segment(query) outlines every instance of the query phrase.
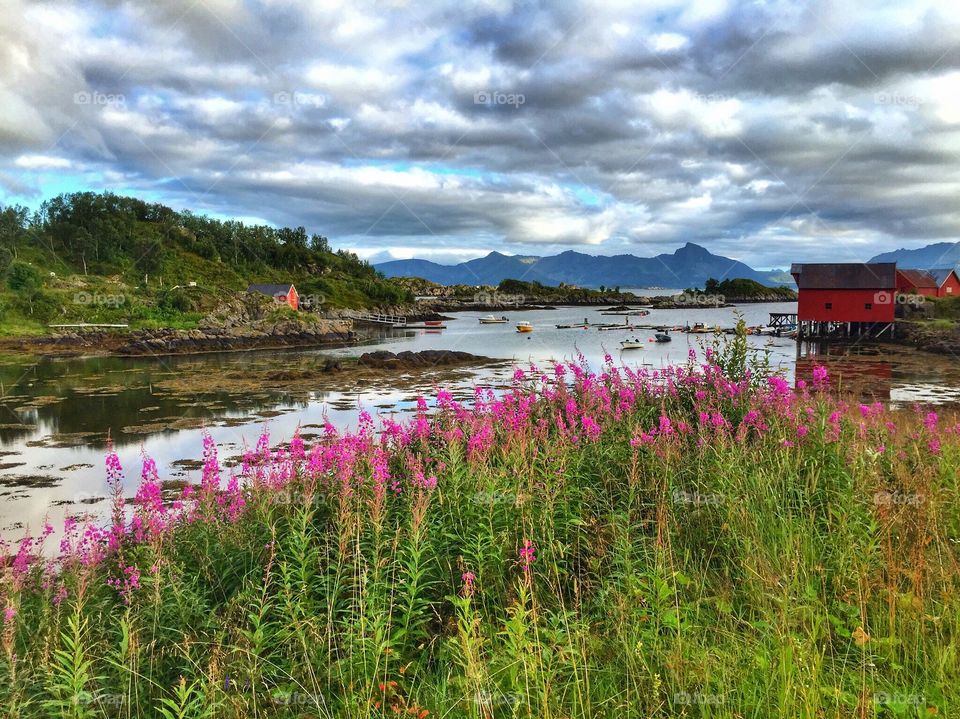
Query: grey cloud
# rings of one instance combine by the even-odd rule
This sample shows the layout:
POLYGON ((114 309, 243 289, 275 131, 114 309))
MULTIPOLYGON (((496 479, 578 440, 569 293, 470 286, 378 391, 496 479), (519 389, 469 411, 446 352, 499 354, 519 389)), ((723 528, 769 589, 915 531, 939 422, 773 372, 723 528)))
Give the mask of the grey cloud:
POLYGON ((960 28, 946 4, 839 8, 835 3, 735 2, 714 16, 700 17, 683 3, 659 3, 656 10, 606 3, 412 3, 372 0, 320 11, 312 2, 267 3, 226 0, 33 4, 12 0, 0 33, 0 201, 34 200, 49 176, 18 158, 38 154, 65 158, 85 171, 62 170, 77 183, 94 182, 99 173, 120 173, 127 188, 156 192, 177 206, 306 226, 353 247, 373 251, 396 245, 546 252, 587 244, 590 252, 666 251, 689 239, 757 265, 782 266, 795 258, 824 259, 831 232, 862 256, 910 243, 956 238, 960 110, 948 100, 960 84, 950 73, 960 62, 960 28), (30 16, 44 9, 62 11, 64 23, 41 28, 30 16), (76 92, 121 95, 123 103, 75 102, 76 92), (480 91, 523 96, 522 102, 475 102, 480 91))

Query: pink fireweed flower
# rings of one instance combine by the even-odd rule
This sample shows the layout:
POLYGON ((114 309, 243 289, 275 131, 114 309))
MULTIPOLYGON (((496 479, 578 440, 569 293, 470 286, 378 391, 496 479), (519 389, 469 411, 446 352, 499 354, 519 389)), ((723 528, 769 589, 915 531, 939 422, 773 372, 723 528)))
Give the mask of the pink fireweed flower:
POLYGON ((125 604, 130 604, 130 594, 136 589, 140 589, 140 573, 137 567, 131 565, 124 568, 121 577, 107 580, 107 584, 115 588, 122 598, 125 604))
POLYGON ((821 365, 816 365, 812 371, 812 383, 815 388, 823 388, 828 384, 829 378, 827 369, 821 365))
POLYGON ((529 573, 531 566, 536 560, 536 545, 529 539, 523 539, 523 545, 519 553, 519 561, 525 573, 529 573))
POLYGON ((591 417, 584 415, 581 419, 581 424, 584 431, 588 438, 595 441, 600 437, 601 429, 595 420, 591 417))
POLYGON ((655 430, 651 430, 649 433, 644 431, 641 429, 630 439, 630 445, 635 448, 644 445, 653 443, 655 439, 655 430))
POLYGON ((672 425, 671 420, 665 415, 660 415, 659 422, 659 434, 662 436, 670 436, 674 433, 674 429, 672 425))
POLYGON ((789 383, 781 377, 777 376, 769 377, 767 381, 772 392, 776 395, 781 395, 781 396, 789 394, 790 390, 789 383))
POLYGON ((474 593, 474 584, 476 577, 474 573, 469 571, 463 573, 461 578, 464 584, 463 583, 462 593, 464 597, 471 597, 474 593))
POLYGON ((8 605, 4 611, 4 624, 8 625, 12 623, 14 618, 16 615, 16 609, 12 605, 8 605))
POLYGON ((796 429, 796 433, 798 438, 803 438, 807 436, 809 432, 809 428, 805 425, 799 425, 796 429))
POLYGON ((297 461, 301 461, 306 458, 304 442, 300 435, 299 426, 290 442, 290 446, 289 451, 291 459, 297 461))
POLYGON ((936 430, 938 425, 938 416, 936 412, 930 411, 925 415, 924 420, 924 424, 927 429, 932 432, 936 430))
POLYGON ((939 455, 941 451, 941 444, 939 439, 932 439, 928 444, 928 448, 931 454, 935 455, 939 455))

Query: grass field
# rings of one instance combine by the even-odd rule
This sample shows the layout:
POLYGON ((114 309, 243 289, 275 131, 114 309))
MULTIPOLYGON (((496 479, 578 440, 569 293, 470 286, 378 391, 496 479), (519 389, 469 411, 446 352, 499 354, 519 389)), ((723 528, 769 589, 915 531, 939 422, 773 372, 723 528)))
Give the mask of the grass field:
MULTIPOLYGON (((39 553, 42 535, 13 546, 0 583, 0 607, 5 608, 0 665, 0 703, 10 717, 754 717, 951 717, 960 714, 958 427, 956 417, 918 410, 895 411, 834 396, 822 368, 807 387, 744 371, 741 346, 656 374, 609 366, 595 373, 575 364, 516 372, 514 390, 497 398, 480 390, 468 407, 442 392, 407 422, 378 425, 364 414, 356 434, 328 433, 311 448, 297 438, 275 450, 266 436, 233 471, 222 467, 211 440, 205 443, 202 485, 164 502, 154 466, 146 460, 133 508, 116 501, 110 526, 69 525, 58 551, 39 553)), ((115 487, 123 472, 111 454, 106 469, 115 487)))

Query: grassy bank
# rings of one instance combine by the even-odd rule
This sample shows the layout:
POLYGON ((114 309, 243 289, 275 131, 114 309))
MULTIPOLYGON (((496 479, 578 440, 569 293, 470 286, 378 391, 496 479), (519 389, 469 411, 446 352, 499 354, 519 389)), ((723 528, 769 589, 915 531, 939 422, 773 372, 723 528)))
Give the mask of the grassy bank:
MULTIPOLYGON (((222 468, 212 442, 205 442, 203 484, 170 504, 163 501, 154 467, 146 461, 132 513, 117 500, 112 527, 69 526, 57 562, 35 559, 40 538, 23 541, 3 571, 0 702, 12 717, 308 717, 954 717, 960 705, 958 562, 960 438, 955 418, 846 403, 832 395, 823 370, 796 392, 780 379, 744 375, 741 347, 655 375, 609 366, 596 375, 574 364, 516 373, 514 390, 499 399, 480 391, 467 407, 440 392, 434 412, 422 401, 415 418, 377 431, 366 415, 355 434, 328 436, 311 449, 295 438, 282 450, 270 450, 266 436, 232 473, 222 468)), ((114 486, 123 472, 112 455, 106 469, 114 486)))
POLYGON ((113 194, 75 193, 48 199, 33 213, 22 207, 0 207, 0 337, 44 334, 51 323, 125 323, 134 328, 194 328, 198 320, 226 297, 243 291, 252 283, 295 283, 303 301, 318 309, 373 307, 410 302, 412 295, 382 277, 373 267, 349 251, 332 249, 326 237, 308 234, 304 228, 278 228, 225 221, 113 194))

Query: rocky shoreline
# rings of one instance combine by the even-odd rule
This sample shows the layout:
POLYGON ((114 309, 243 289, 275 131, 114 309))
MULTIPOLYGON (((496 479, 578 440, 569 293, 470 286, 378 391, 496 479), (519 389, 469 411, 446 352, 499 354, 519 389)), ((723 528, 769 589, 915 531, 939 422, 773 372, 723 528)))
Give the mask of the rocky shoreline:
POLYGON ((960 356, 960 329, 956 328, 947 329, 930 327, 918 323, 906 322, 897 322, 897 337, 884 340, 885 343, 911 347, 918 350, 935 354, 960 356))
POLYGON ((185 330, 165 329, 112 332, 98 330, 65 332, 43 336, 0 341, 0 352, 27 352, 59 357, 103 355, 137 357, 238 351, 353 343, 357 340, 357 334, 349 323, 338 321, 320 321, 314 324, 297 328, 276 328, 272 331, 253 330, 241 331, 213 328, 185 330))

